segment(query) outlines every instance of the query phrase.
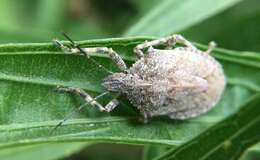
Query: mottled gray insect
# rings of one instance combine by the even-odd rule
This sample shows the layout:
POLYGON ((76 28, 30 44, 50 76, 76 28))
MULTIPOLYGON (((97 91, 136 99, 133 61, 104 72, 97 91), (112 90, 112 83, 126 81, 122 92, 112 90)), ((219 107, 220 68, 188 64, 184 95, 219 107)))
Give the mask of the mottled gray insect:
MULTIPOLYGON (((202 51, 198 49, 180 35, 173 35, 167 37, 145 42, 136 46, 133 52, 140 58, 128 69, 121 57, 111 48, 104 47, 90 48, 81 48, 77 46, 70 48, 66 47, 59 40, 53 40, 61 49, 68 53, 77 54, 102 53, 108 54, 122 72, 118 73, 112 73, 104 79, 102 85, 110 92, 117 92, 118 96, 122 94, 127 96, 130 101, 141 113, 145 122, 150 117, 165 115, 173 119, 187 119, 198 115, 207 111, 215 105, 219 100, 225 86, 225 78, 222 67, 213 57, 209 55, 215 45, 212 41, 207 51, 202 51), (166 49, 158 49, 152 48, 157 45, 165 45, 166 49), (183 46, 173 48, 177 43, 183 46), (147 48, 146 54, 143 53, 147 48)), ((119 103, 116 98, 112 99, 107 105, 103 106, 96 100, 98 98, 106 93, 94 98, 84 91, 78 88, 72 87, 59 87, 57 90, 79 94, 89 104, 96 107, 101 111, 111 112, 119 103)))

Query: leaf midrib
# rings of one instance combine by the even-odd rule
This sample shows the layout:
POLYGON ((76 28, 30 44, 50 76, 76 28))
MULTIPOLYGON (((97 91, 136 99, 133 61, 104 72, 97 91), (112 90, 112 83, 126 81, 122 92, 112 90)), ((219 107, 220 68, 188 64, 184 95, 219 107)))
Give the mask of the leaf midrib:
MULTIPOLYGON (((25 129, 30 128, 30 129, 34 128, 49 127, 53 127, 57 125, 60 121, 58 120, 55 120, 51 121, 36 122, 24 123, 15 123, 4 125, 0 125, 0 131, 3 132, 7 131, 25 129), (29 126, 31 127, 28 127, 29 126)), ((92 119, 88 118, 80 119, 73 119, 73 121, 68 122, 62 125, 65 126, 79 124, 94 124, 105 123, 110 122, 108 123, 117 122, 128 121, 138 117, 120 117, 115 116, 107 118, 92 119)))
POLYGON ((72 137, 64 137, 64 139, 60 138, 50 138, 46 139, 46 137, 34 139, 27 139, 21 140, 14 142, 4 143, 0 144, 0 149, 4 149, 16 147, 21 146, 37 144, 50 143, 57 143, 76 142, 88 141, 91 142, 91 141, 98 142, 109 142, 121 144, 130 144, 143 145, 147 144, 160 145, 167 146, 172 147, 170 148, 176 147, 184 143, 183 141, 171 140, 153 139, 135 138, 115 137, 111 136, 105 137, 107 136, 93 137, 76 137, 70 136, 72 137))

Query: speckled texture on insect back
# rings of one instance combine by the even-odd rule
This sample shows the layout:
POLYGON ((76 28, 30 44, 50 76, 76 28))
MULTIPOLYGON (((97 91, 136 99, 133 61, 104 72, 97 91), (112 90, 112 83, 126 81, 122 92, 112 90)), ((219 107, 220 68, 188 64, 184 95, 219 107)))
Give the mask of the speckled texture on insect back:
POLYGON ((115 85, 113 89, 110 85, 108 89, 121 92, 127 96, 134 106, 136 106, 145 117, 151 117, 161 115, 167 115, 173 119, 185 119, 194 117, 209 110, 211 108, 218 102, 225 85, 225 79, 221 65, 212 57, 210 55, 195 48, 181 47, 169 50, 162 50, 150 48, 147 54, 136 62, 129 70, 129 73, 116 73, 109 76, 104 80, 104 86, 106 86, 105 82, 113 82, 115 85))
MULTIPOLYGON (((57 90, 63 92, 68 92, 77 94, 83 98, 87 104, 97 108, 101 111, 109 112, 118 106, 119 102, 117 98, 121 95, 126 95, 133 105, 138 108, 142 115, 145 123, 149 119, 147 118, 162 115, 166 115, 173 119, 185 119, 194 117, 209 110, 218 102, 225 86, 225 79, 222 67, 210 54, 213 49, 216 45, 214 42, 210 42, 207 51, 198 50, 193 44, 180 35, 174 34, 169 36, 156 39, 138 44, 132 51, 137 55, 138 59, 129 69, 123 59, 118 53, 111 48, 106 47, 82 48, 77 45, 66 35, 64 35, 67 39, 71 41, 71 47, 64 46, 58 39, 53 42, 65 52, 71 54, 85 55, 94 63, 99 67, 111 74, 104 79, 102 85, 105 87, 106 91, 95 97, 93 97, 85 91, 76 87, 70 87, 58 86, 57 90), (107 54, 121 71, 115 74, 88 56, 92 53, 98 53, 107 54), (98 98, 110 92, 115 92, 116 96, 105 105, 98 102, 98 98), (152 49, 159 45, 165 46, 165 49, 152 49), (178 44, 183 47, 175 45, 178 44)), ((59 126, 68 118, 66 118, 56 126, 59 126)))

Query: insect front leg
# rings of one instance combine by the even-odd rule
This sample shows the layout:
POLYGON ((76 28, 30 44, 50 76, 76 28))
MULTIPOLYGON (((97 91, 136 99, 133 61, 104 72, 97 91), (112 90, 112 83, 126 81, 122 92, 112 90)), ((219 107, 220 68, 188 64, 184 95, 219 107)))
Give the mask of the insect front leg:
POLYGON ((187 47, 191 48, 195 48, 192 44, 191 42, 190 42, 180 35, 176 34, 166 37, 150 41, 146 41, 143 43, 138 45, 134 48, 134 52, 136 53, 138 57, 143 57, 143 55, 144 55, 142 50, 146 48, 147 48, 159 45, 165 45, 166 47, 166 49, 170 49, 177 43, 178 43, 187 47))
MULTIPOLYGON (((113 99, 104 106, 103 106, 98 102, 95 100, 97 99, 107 93, 107 92, 104 93, 94 98, 91 96, 86 92, 78 88, 74 87, 59 87, 58 86, 57 91, 62 92, 68 92, 72 93, 77 94, 83 98, 86 102, 87 103, 94 107, 96 107, 101 111, 109 112, 115 108, 119 103, 117 99, 115 98, 113 99)), ((118 94, 117 97, 119 96, 118 94)))
POLYGON ((94 107, 97 107, 100 111, 104 112, 102 111, 106 111, 106 110, 100 103, 96 101, 96 99, 91 96, 86 92, 80 89, 81 88, 71 87, 62 87, 58 86, 56 90, 59 92, 67 92, 77 94, 83 98, 87 103, 94 107))
POLYGON ((106 107, 104 107, 107 112, 113 111, 112 110, 116 107, 117 107, 119 103, 117 99, 115 98, 113 99, 104 106, 106 107))
POLYGON ((83 109, 87 104, 89 104, 94 107, 97 107, 100 111, 104 111, 109 112, 115 108, 119 103, 116 98, 112 99, 104 108, 100 103, 99 104, 96 100, 110 92, 105 92, 99 95, 94 98, 92 98, 89 94, 82 90, 78 88, 72 87, 58 87, 56 90, 59 92, 68 92, 77 94, 81 96, 81 97, 87 102, 81 105, 77 108, 76 108, 71 112, 65 116, 65 118, 61 121, 51 130, 49 134, 52 135, 55 130, 59 127, 66 121, 72 117, 77 113, 83 109))
POLYGON ((60 41, 56 40, 54 40, 54 43, 60 47, 64 52, 67 52, 73 54, 85 55, 89 56, 89 54, 94 53, 103 53, 108 55, 121 71, 127 71, 128 68, 127 67, 124 61, 121 56, 117 53, 111 48, 105 47, 101 47, 85 48, 81 48, 77 47, 73 48, 69 48, 63 45, 60 41))

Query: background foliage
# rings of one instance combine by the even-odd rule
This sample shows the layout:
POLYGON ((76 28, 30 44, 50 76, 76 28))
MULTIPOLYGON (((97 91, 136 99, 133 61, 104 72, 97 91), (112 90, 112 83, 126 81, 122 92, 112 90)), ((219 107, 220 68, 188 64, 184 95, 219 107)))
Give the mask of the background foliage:
MULTIPOLYGON (((259 141, 260 129, 259 107, 260 101, 260 41, 259 37, 260 7, 258 0, 219 0, 215 1, 207 0, 165 0, 161 1, 151 0, 113 0, 109 2, 105 0, 46 0, 42 1, 24 0, 1 0, 0 5, 0 43, 0 112, 0 159, 53 159, 123 159, 172 159, 241 159, 246 160, 260 157, 259 144, 247 149, 259 141), (99 82, 108 74, 81 56, 65 55, 49 42, 56 37, 61 38, 60 31, 68 33, 83 46, 107 46, 112 47, 121 54, 130 66, 136 58, 132 55, 132 48, 137 44, 150 39, 175 33, 181 33, 188 39, 201 44, 195 44, 202 49, 206 49, 206 44, 212 40, 216 41, 220 48, 215 50, 213 54, 223 65, 228 82, 223 98, 213 110, 197 118, 185 121, 173 121, 163 117, 156 118, 146 125, 138 123, 138 113, 129 103, 124 96, 120 98, 121 104, 113 113, 99 113, 93 108, 88 107, 57 130, 53 135, 49 136, 49 131, 74 108, 83 103, 78 97, 67 94, 58 94, 53 91, 57 85, 74 86, 80 87, 95 95, 104 91, 99 82)), ((111 70, 116 71, 114 64, 104 55, 93 54, 93 58, 111 70)), ((105 97, 102 102, 108 101, 110 97, 105 97)))

